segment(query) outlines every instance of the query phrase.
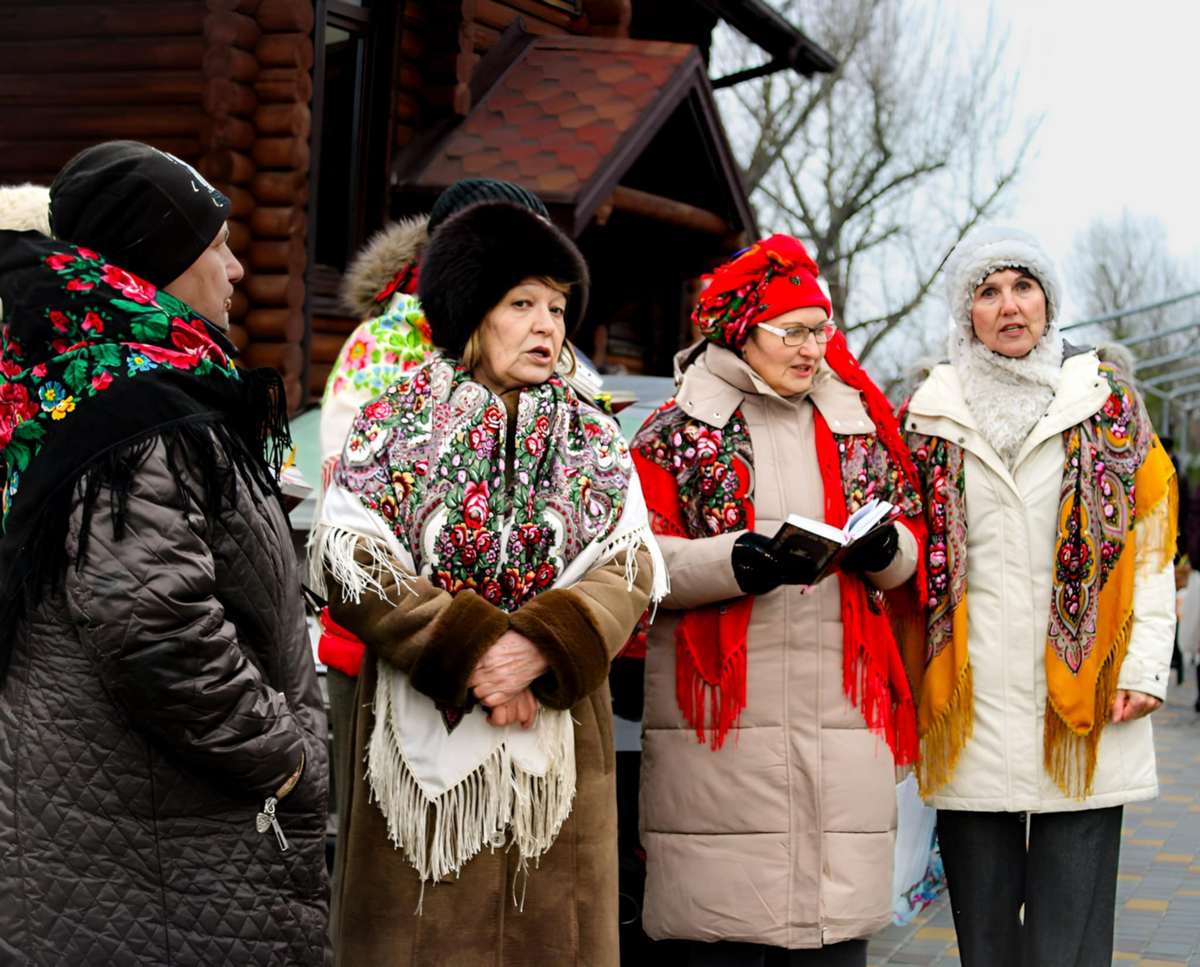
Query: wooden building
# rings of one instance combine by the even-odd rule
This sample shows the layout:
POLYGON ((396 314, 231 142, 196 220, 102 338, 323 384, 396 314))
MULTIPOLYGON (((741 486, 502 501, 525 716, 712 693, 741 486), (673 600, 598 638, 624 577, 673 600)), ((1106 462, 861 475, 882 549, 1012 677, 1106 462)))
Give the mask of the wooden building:
POLYGON ((713 28, 724 19, 763 50, 762 62, 724 80, 732 82, 781 68, 811 73, 833 69, 833 59, 760 0, 133 0, 86 4, 76 0, 0 0, 0 183, 48 182, 72 154, 95 141, 128 137, 155 144, 193 163, 232 199, 231 245, 248 270, 235 300, 233 333, 249 365, 276 365, 284 374, 293 409, 319 394, 338 347, 357 321, 345 317, 335 298, 341 271, 363 241, 389 218, 426 210, 441 189, 463 176, 516 180, 539 193, 560 225, 578 240, 593 269, 594 294, 579 344, 599 360, 638 372, 669 373, 670 357, 685 336, 689 280, 755 234, 754 218, 717 115, 707 74, 707 49, 713 28))

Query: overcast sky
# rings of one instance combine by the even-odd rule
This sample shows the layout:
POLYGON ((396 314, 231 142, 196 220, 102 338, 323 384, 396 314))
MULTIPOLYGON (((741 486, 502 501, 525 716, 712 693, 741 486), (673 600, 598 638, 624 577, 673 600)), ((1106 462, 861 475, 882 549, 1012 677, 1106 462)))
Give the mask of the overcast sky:
MULTIPOLYGON (((1010 30, 1008 61, 1021 74, 1016 116, 1046 115, 1016 194, 1011 220, 1039 234, 1061 261, 1069 251, 1072 238, 1094 215, 1118 215, 1124 207, 1136 214, 1157 215, 1166 224, 1172 252, 1200 265, 1200 107, 1200 4, 1194 0, 1091 0, 1004 0, 994 8, 1010 30)), ((967 36, 976 36, 985 28, 988 5, 980 0, 948 0, 948 9, 959 13, 967 36)))

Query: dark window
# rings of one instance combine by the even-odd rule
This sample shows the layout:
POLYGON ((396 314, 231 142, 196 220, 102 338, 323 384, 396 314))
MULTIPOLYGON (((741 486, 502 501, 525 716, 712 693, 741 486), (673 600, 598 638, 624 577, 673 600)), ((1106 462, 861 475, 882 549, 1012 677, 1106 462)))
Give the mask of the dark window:
POLYGON ((386 188, 389 46, 384 42, 391 25, 384 9, 374 10, 366 0, 355 3, 338 0, 326 0, 317 5, 314 140, 313 256, 316 264, 341 271, 364 239, 381 222, 386 188))

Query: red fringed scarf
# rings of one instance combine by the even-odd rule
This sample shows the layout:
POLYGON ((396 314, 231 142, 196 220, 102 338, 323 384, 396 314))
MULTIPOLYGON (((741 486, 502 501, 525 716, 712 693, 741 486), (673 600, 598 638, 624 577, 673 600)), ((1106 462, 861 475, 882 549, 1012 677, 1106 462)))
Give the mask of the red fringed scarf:
MULTIPOLYGON (((652 415, 633 441, 634 456, 656 534, 698 539, 753 527, 753 454, 740 410, 720 429, 686 415, 672 399, 652 415)), ((824 518, 831 525, 842 526, 851 512, 875 496, 900 506, 905 524, 923 547, 924 530, 914 468, 887 400, 850 354, 840 333, 829 344, 825 360, 836 375, 859 392, 877 431, 874 435, 835 436, 819 412, 814 412, 818 460, 825 496, 824 518)), ((849 700, 860 709, 869 728, 885 739, 899 765, 914 762, 918 747, 915 711, 905 671, 881 594, 854 575, 838 574, 844 634, 843 688, 849 700)), ((747 596, 685 612, 676 627, 677 698, 681 711, 700 739, 719 749, 746 705, 747 634, 754 598, 747 596)))

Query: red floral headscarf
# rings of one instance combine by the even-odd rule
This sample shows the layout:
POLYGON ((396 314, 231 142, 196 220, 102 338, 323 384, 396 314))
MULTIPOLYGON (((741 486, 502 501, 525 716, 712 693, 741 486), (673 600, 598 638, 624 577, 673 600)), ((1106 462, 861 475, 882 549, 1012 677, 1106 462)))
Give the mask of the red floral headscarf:
POLYGON ((775 234, 753 245, 705 278, 707 285, 700 297, 692 317, 704 338, 737 352, 743 346, 753 326, 798 308, 817 306, 830 313, 831 303, 816 281, 820 270, 800 241, 788 235, 775 234))

